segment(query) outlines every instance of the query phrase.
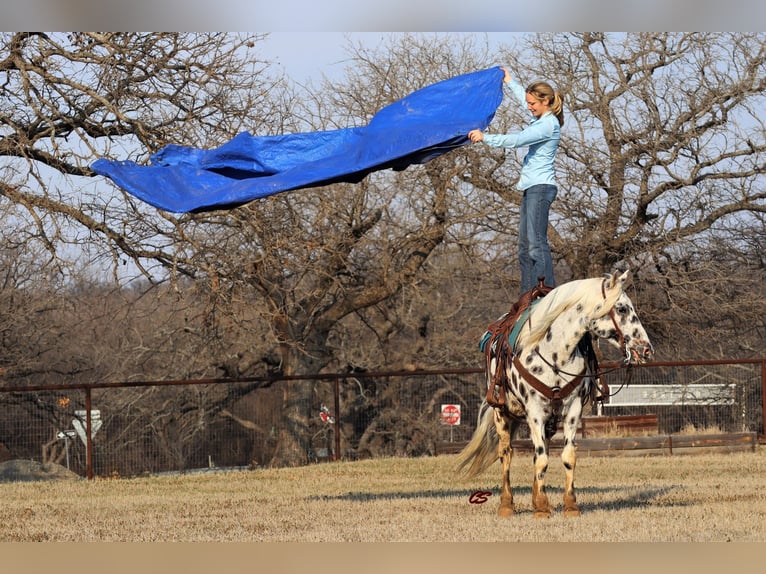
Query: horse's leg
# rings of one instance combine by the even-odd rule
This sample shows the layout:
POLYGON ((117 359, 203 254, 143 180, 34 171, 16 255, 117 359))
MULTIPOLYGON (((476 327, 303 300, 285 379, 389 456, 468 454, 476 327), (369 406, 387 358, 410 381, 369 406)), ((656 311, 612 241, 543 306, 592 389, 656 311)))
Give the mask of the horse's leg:
POLYGON ((545 489, 545 477, 548 467, 548 441, 545 435, 545 412, 538 404, 531 408, 528 411, 527 419, 534 448, 534 473, 532 499, 535 517, 542 518, 550 517, 552 510, 545 489))
POLYGON ((582 405, 580 397, 576 397, 568 410, 564 419, 564 447, 561 456, 565 471, 566 479, 564 498, 564 514, 567 516, 578 516, 580 512, 576 499, 574 484, 574 474, 576 463, 576 437, 577 427, 581 417, 582 411, 582 405))
POLYGON ((512 435, 517 423, 503 414, 501 408, 494 408, 494 420, 499 439, 498 448, 498 453, 502 466, 502 485, 500 497, 500 505, 498 511, 498 516, 503 517, 511 517, 514 513, 513 495, 510 483, 510 466, 513 452, 511 444, 512 435))

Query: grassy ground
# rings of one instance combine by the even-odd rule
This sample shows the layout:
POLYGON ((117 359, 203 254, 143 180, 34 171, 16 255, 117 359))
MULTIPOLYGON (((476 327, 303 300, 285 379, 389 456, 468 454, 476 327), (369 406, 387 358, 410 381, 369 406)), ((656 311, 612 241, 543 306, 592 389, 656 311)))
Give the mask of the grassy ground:
POLYGON ((558 511, 548 521, 533 518, 531 506, 531 455, 517 454, 512 468, 518 514, 510 519, 498 520, 499 465, 495 464, 483 476, 470 480, 455 475, 453 456, 332 463, 304 467, 125 479, 73 480, 0 484, 0 541, 187 541, 367 541, 485 542, 492 541, 536 542, 553 541, 586 542, 725 541, 766 541, 766 449, 760 446, 757 452, 643 457, 582 457, 578 462, 576 480, 582 516, 568 519, 560 513, 564 474, 558 459, 553 460, 548 474, 549 494, 558 511), (477 489, 493 492, 484 504, 471 504, 468 497, 477 489))

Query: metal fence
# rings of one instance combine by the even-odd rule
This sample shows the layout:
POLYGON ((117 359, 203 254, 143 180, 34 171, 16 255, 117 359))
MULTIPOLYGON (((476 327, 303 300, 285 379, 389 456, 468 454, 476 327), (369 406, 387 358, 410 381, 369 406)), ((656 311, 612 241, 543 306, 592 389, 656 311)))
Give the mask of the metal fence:
MULTIPOLYGON (((484 390, 483 372, 477 368, 459 370, 361 373, 297 377, 164 381, 16 388, 0 387, 0 462, 14 458, 58 463, 84 476, 125 476, 226 467, 250 467, 269 464, 283 420, 281 410, 286 383, 309 385, 305 439, 307 460, 315 462, 388 456, 434 455, 436 443, 467 441, 474 429, 484 390)), ((669 434, 708 429, 718 433, 754 432, 763 437, 766 396, 766 359, 741 361, 667 362, 609 371, 603 378, 613 396, 603 405, 591 405, 589 415, 657 414, 660 433, 669 434)))

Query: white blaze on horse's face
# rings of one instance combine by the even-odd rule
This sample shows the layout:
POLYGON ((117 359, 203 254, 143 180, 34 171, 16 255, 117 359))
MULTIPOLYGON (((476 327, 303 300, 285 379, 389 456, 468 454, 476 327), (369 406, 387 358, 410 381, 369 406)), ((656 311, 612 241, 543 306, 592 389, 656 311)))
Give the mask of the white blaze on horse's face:
POLYGON ((618 293, 618 298, 607 314, 592 321, 589 330, 596 336, 606 340, 619 349, 623 354, 624 363, 640 364, 651 360, 654 354, 654 350, 647 334, 637 315, 632 302, 623 289, 628 273, 627 271, 618 278, 612 278, 606 279, 603 289, 605 296, 613 296, 618 293), (615 288, 620 291, 615 293, 615 288))

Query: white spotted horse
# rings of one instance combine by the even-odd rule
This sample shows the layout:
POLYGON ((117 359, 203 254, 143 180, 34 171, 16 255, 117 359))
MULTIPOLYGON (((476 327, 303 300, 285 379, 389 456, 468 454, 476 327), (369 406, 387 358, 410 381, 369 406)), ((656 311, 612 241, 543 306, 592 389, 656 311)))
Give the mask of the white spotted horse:
POLYGON ((630 273, 626 271, 619 276, 608 274, 603 277, 571 281, 553 289, 547 287, 531 295, 531 304, 515 323, 513 336, 505 329, 495 329, 493 338, 487 338, 510 312, 492 325, 481 343, 485 346, 487 389, 487 397, 481 405, 478 425, 470 441, 458 456, 458 467, 473 477, 484 471, 499 457, 502 465, 502 484, 498 514, 503 518, 514 514, 514 503, 510 483, 511 439, 521 423, 528 424, 534 448, 534 467, 532 500, 535 517, 548 517, 553 512, 544 488, 550 438, 555 434, 559 421, 563 421, 564 446, 561 455, 566 477, 563 499, 565 515, 574 516, 580 513, 575 494, 576 434, 584 404, 597 393, 598 363, 593 352, 592 338, 607 340, 622 351, 624 365, 646 362, 653 357, 653 347, 623 287, 630 273))

